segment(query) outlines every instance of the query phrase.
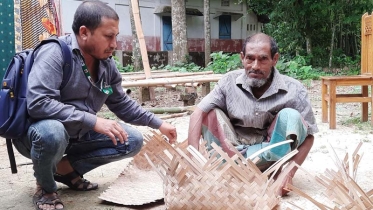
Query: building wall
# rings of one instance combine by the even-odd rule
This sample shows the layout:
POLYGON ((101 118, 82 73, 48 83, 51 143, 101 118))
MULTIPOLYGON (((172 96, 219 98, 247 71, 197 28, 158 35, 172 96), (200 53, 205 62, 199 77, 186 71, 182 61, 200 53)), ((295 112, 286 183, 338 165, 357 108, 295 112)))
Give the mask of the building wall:
MULTIPOLYGON (((210 0, 211 42, 211 51, 237 52, 241 51, 242 41, 248 35, 260 30, 260 23, 258 23, 254 14, 246 14, 247 9, 245 4, 235 4, 233 0, 230 1, 230 7, 221 6, 221 0, 210 0), (223 40, 219 39, 219 18, 217 15, 222 12, 242 13, 242 17, 236 20, 232 18, 231 27, 231 39, 227 40, 223 40), (252 24, 251 30, 255 24, 255 30, 248 31, 248 24, 252 24)), ((163 51, 163 35, 162 16, 169 16, 172 14, 153 14, 158 6, 171 6, 171 0, 140 0, 140 13, 142 21, 142 26, 148 51, 163 51)), ((129 6, 130 0, 103 0, 116 10, 120 18, 120 23, 119 27, 120 33, 118 37, 118 50, 128 51, 132 51, 132 38, 129 13, 129 6)), ((186 21, 187 23, 187 31, 189 52, 204 52, 204 17, 187 15, 186 21)), ((64 34, 72 33, 71 27, 75 10, 82 1, 72 0, 61 0, 62 28, 64 34)), ((186 0, 186 7, 189 8, 197 9, 203 13, 203 0, 186 0)))

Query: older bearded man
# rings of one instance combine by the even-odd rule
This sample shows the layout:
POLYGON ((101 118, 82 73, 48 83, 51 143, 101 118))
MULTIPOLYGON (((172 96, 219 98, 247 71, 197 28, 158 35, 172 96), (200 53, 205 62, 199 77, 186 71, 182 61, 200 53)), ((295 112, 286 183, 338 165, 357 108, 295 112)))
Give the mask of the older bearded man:
MULTIPOLYGON (((293 143, 274 148, 260 154, 260 161, 256 164, 261 170, 265 170, 273 163, 293 150, 298 149, 298 153, 291 159, 301 166, 313 144, 314 138, 313 134, 318 131, 311 105, 306 89, 299 81, 279 73, 275 66, 279 58, 278 48, 274 39, 266 34, 261 33, 248 37, 245 41, 241 54, 241 58, 244 69, 229 72, 217 83, 213 91, 200 102, 191 116, 190 120, 188 141, 190 145, 198 148, 201 134, 210 150, 210 143, 215 142, 222 147, 231 157, 234 153, 225 142, 227 140, 232 144, 247 158, 260 149, 275 143, 291 139, 293 143)), ((278 193, 282 196, 290 192, 285 189, 287 183, 291 183, 297 169, 296 167, 289 172, 278 193)))

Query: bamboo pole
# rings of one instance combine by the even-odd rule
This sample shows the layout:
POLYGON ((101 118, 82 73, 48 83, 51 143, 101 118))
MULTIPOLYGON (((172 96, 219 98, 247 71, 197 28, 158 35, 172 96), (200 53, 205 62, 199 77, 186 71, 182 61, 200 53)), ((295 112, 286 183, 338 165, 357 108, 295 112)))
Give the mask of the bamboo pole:
POLYGON ((158 117, 163 120, 168 119, 174 118, 187 116, 188 114, 188 112, 184 112, 180 113, 177 113, 169 115, 163 116, 158 117))
POLYGON ((131 0, 135 24, 136 29, 138 38, 139 40, 141 54, 142 56, 144 71, 147 79, 151 78, 151 71, 149 63, 148 57, 145 40, 144 36, 140 19, 140 14, 139 5, 137 0, 131 0))
MULTIPOLYGON (((143 72, 125 72, 120 74, 123 76, 128 75, 136 75, 145 73, 143 72)), ((171 71, 168 70, 152 70, 151 73, 153 74, 156 73, 154 74, 162 73, 166 73, 171 71)))
MULTIPOLYGON (((202 72, 192 72, 182 73, 176 72, 164 73, 162 74, 160 73, 156 75, 152 75, 152 78, 162 78, 179 77, 189 76, 204 75, 209 75, 213 74, 213 71, 204 71, 202 72)), ((144 75, 131 75, 127 76, 123 76, 123 79, 126 80, 137 80, 146 79, 146 76, 144 75)))
POLYGON ((166 107, 150 108, 145 109, 155 114, 172 113, 177 113, 189 111, 193 111, 195 107, 196 106, 188 106, 184 107, 166 107))
POLYGON ((149 79, 145 80, 129 81, 123 81, 121 85, 123 86, 121 87, 144 87, 163 86, 175 84, 181 84, 190 83, 192 84, 197 83, 216 82, 220 80, 222 76, 223 75, 217 75, 213 74, 206 77, 189 77, 171 78, 167 78, 149 79))

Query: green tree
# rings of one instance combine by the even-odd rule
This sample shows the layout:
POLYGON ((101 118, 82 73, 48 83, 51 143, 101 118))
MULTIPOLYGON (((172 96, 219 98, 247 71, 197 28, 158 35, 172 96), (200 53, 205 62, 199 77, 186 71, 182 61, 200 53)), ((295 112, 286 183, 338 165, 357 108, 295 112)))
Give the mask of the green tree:
POLYGON ((269 16, 271 21, 264 26, 264 31, 274 37, 277 41, 282 54, 289 57, 293 57, 296 55, 306 55, 311 63, 318 66, 327 66, 332 64, 333 57, 344 56, 358 57, 360 46, 360 35, 361 17, 364 13, 373 10, 373 0, 316 0, 283 0, 279 1, 251 0, 247 2, 249 9, 260 15, 264 14, 269 16))

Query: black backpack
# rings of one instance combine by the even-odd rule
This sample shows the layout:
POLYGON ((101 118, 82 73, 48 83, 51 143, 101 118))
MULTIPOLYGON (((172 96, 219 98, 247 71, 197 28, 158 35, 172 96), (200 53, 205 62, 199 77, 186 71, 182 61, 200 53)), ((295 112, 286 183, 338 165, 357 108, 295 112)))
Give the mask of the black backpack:
POLYGON ((1 84, 0 95, 0 136, 6 139, 7 147, 12 173, 17 173, 16 164, 11 141, 19 138, 26 133, 31 123, 31 121, 27 109, 26 97, 28 77, 34 61, 34 51, 45 44, 53 42, 58 43, 61 47, 64 61, 63 70, 63 79, 60 90, 65 86, 71 75, 72 70, 72 52, 65 42, 57 38, 53 37, 42 41, 33 49, 28 49, 15 54, 10 63, 6 71, 1 84))

